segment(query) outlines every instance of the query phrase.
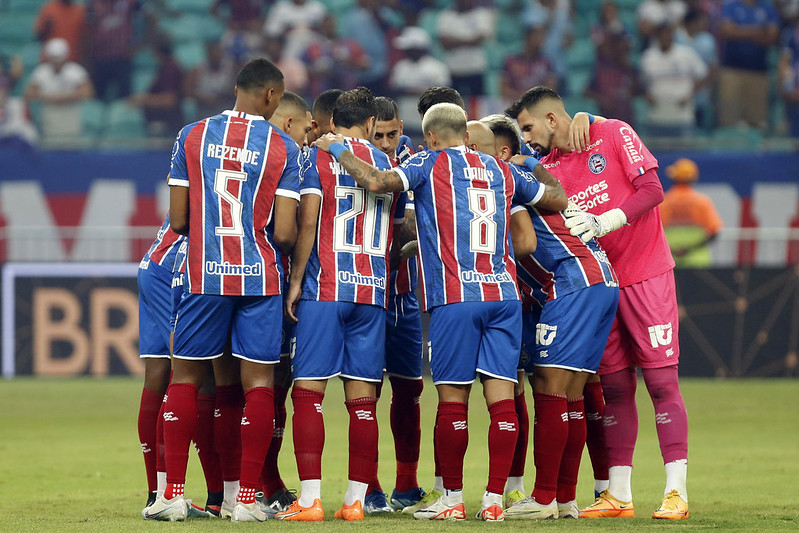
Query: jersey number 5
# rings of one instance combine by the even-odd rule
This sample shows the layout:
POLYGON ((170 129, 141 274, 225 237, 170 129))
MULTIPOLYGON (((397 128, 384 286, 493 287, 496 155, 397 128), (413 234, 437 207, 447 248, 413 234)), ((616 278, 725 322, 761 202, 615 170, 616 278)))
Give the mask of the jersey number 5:
POLYGON ((492 217, 497 213, 496 198, 492 190, 479 188, 467 188, 469 211, 474 215, 470 223, 470 251, 474 252, 494 254, 496 252, 497 224, 492 217))
POLYGON ((350 198, 351 208, 335 216, 333 223, 333 248, 334 252, 359 253, 365 253, 370 255, 385 256, 387 247, 389 228, 392 214, 391 210, 393 195, 369 193, 359 187, 343 186, 335 186, 335 197, 339 199, 350 198), (358 218, 363 212, 362 244, 358 243, 358 230, 356 226, 358 218))
POLYGON ((232 193, 229 188, 230 180, 244 182, 247 178, 247 174, 244 172, 229 170, 217 169, 215 175, 214 190, 220 198, 219 212, 221 224, 214 229, 217 236, 233 236, 240 237, 244 235, 244 231, 242 221, 242 211, 243 205, 240 198, 242 187, 241 183, 235 184, 239 194, 232 193))

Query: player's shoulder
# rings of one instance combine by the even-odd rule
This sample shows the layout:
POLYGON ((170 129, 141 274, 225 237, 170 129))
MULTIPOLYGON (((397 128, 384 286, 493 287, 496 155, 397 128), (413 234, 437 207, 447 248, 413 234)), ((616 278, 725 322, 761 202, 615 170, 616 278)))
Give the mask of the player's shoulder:
POLYGON ((436 160, 443 152, 438 150, 428 150, 423 150, 412 155, 402 163, 401 167, 420 167, 431 162, 436 160))
POLYGON ((624 138, 637 137, 638 135, 632 126, 626 122, 622 120, 610 118, 602 122, 594 123, 591 128, 592 133, 596 132, 597 136, 608 138, 616 137, 624 139, 624 138))

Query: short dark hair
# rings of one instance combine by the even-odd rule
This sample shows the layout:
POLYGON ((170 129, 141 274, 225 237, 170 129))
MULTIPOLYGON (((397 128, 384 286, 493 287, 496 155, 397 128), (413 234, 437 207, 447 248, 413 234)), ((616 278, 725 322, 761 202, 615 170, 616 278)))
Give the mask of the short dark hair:
POLYGON ((514 119, 516 119, 523 109, 529 109, 535 106, 543 100, 548 99, 554 99, 562 103, 562 99, 556 91, 548 87, 542 86, 536 86, 526 91, 517 101, 512 104, 505 110, 505 114, 514 119))
POLYGON ((375 96, 368 88, 362 86, 349 91, 344 92, 336 101, 332 114, 333 122, 337 127, 349 128, 366 123, 370 117, 376 116, 375 96))
POLYGON ((341 95, 345 92, 339 89, 329 89, 319 94, 313 103, 312 112, 314 119, 318 121, 321 116, 329 117, 332 115, 335 104, 340 95, 341 95))
POLYGON ((494 134, 495 138, 501 138, 506 139, 513 155, 519 154, 521 146, 518 129, 508 117, 501 115, 493 115, 484 118, 480 121, 488 126, 494 134))
POLYGON ((374 102, 376 107, 376 120, 381 121, 390 121, 395 119, 399 119, 399 109, 397 103, 391 98, 383 96, 380 96, 375 98, 374 102))
POLYGON ((417 110, 421 118, 433 105, 440 103, 451 103, 457 105, 465 110, 465 103, 459 92, 453 88, 441 86, 427 88, 419 98, 417 104, 417 110))
POLYGON ((266 58, 257 58, 247 62, 241 69, 238 74, 236 80, 236 85, 239 90, 250 91, 252 90, 273 87, 283 82, 284 77, 279 68, 266 58))
POLYGON ((301 111, 308 111, 311 109, 303 97, 293 92, 289 91, 284 91, 284 93, 280 103, 280 107, 283 107, 284 105, 291 106, 301 111))

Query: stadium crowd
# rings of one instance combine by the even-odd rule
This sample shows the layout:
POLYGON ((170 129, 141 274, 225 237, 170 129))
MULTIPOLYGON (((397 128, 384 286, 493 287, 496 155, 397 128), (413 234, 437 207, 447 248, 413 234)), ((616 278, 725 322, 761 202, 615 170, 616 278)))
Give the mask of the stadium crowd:
POLYGON ((351 89, 360 85, 397 99, 412 133, 421 126, 413 112, 413 95, 421 86, 450 85, 462 93, 470 110, 477 112, 508 104, 520 88, 542 85, 553 87, 573 106, 626 120, 648 136, 724 135, 731 130, 799 137, 799 3, 792 0, 609 0, 602 2, 575 0, 428 1, 420 0, 276 0, 86 0, 17 0, 0 3, 0 104, 3 110, 0 137, 28 142, 76 142, 82 139, 168 138, 181 123, 202 117, 227 101, 229 80, 248 58, 268 56, 286 74, 286 88, 309 100, 327 88, 351 89))

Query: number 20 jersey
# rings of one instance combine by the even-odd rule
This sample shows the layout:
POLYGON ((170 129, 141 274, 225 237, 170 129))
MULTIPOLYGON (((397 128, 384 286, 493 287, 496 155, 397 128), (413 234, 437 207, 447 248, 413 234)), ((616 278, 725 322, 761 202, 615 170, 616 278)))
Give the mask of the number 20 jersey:
MULTIPOLYGON (((303 283, 302 299, 370 304, 386 308, 388 296, 388 265, 390 248, 393 236, 394 215, 401 195, 397 193, 376 194, 364 190, 329 153, 312 148, 303 162, 301 170, 301 194, 315 194, 321 196, 321 202, 315 243, 309 258, 303 283)), ((393 168, 387 156, 366 140, 345 137, 345 145, 357 157, 382 170, 393 168)))
POLYGON ((220 114, 186 126, 180 131, 173 152, 168 185, 189 187, 189 242, 186 269, 187 293, 238 296, 268 296, 280 294, 283 274, 279 251, 273 242, 274 210, 276 195, 299 199, 299 148, 293 140, 259 116, 233 111, 226 111, 220 114))
POLYGON ((415 155, 396 168, 406 188, 413 190, 417 225, 422 293, 426 312, 439 305, 465 302, 520 300, 516 285, 516 269, 509 240, 511 202, 534 205, 543 195, 545 188, 530 172, 461 146, 438 151, 426 150, 415 155))

